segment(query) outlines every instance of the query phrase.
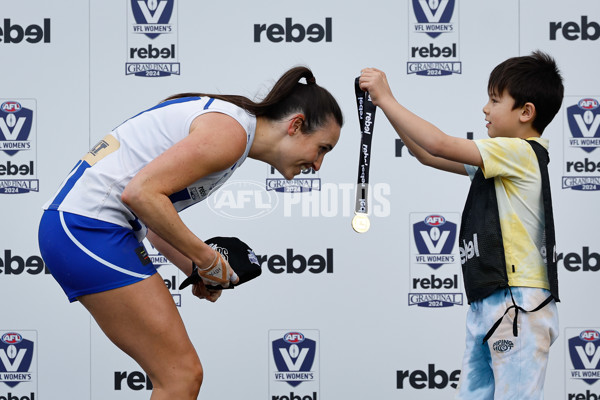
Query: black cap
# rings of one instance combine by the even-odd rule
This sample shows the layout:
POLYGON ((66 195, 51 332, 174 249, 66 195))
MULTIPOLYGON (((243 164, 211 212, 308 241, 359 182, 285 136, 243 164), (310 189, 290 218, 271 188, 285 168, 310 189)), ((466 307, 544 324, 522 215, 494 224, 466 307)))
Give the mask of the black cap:
MULTIPOLYGON (((221 254, 226 260, 239 277, 239 282, 235 285, 239 285, 259 276, 262 271, 257 258, 254 252, 246 243, 235 237, 219 237, 221 236, 208 239, 204 242, 221 254)), ((179 287, 180 290, 193 283, 197 282, 201 279, 197 272, 197 267, 195 267, 191 275, 183 281, 179 287)), ((205 285, 210 289, 225 289, 233 288, 235 284, 232 283, 226 288, 219 285, 205 285)))

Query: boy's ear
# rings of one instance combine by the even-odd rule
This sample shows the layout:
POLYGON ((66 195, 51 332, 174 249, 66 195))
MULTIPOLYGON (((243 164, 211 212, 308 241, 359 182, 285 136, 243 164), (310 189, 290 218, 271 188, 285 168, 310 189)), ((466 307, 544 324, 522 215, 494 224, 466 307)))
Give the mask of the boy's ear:
POLYGON ((521 109, 520 121, 525 123, 527 122, 531 122, 535 119, 536 113, 535 105, 530 102, 526 102, 521 109))

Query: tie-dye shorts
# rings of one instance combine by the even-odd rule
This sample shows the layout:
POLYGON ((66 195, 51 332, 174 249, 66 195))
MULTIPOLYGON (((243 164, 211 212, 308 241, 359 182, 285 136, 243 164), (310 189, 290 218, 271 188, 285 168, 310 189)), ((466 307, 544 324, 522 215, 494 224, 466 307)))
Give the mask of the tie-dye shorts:
POLYGON ((525 312, 519 311, 517 320, 518 336, 513 335, 514 307, 503 317, 501 323, 487 342, 482 344, 483 339, 494 324, 513 303, 511 296, 511 290, 516 304, 526 310, 532 310, 539 306, 550 294, 546 289, 522 287, 513 287, 509 289, 501 289, 486 298, 471 303, 466 322, 466 344, 459 385, 455 399, 498 400, 534 400, 543 399, 544 383, 550 346, 558 336, 558 312, 554 300, 536 312, 525 312))

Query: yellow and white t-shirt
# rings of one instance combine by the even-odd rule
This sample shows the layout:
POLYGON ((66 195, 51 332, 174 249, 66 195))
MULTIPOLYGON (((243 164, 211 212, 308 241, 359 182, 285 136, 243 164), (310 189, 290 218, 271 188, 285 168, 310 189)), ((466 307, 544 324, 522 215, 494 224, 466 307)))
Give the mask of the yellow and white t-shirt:
MULTIPOLYGON (((541 177, 537 158, 530 144, 519 138, 493 138, 489 139, 475 140, 483 160, 482 172, 486 178, 494 178, 505 256, 509 285, 549 289, 546 266, 541 253, 545 228, 543 198, 541 188, 541 177)), ((472 180, 478 168, 477 167, 465 165, 465 167, 472 180)), ((548 140, 536 137, 528 139, 536 141, 548 149, 548 140)))

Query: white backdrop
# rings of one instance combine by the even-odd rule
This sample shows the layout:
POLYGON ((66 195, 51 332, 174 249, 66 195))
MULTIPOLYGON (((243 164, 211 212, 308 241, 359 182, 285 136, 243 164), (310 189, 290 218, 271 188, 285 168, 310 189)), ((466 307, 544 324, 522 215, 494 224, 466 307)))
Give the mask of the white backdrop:
MULTIPOLYGON (((595 300, 600 277, 598 194, 600 187, 599 113, 600 3, 596 1, 523 0, 337 1, 201 1, 183 0, 133 1, 0 0, 0 400, 148 399, 151 387, 140 367, 109 342, 79 303, 70 304, 51 276, 44 272, 37 244, 37 228, 42 206, 78 159, 114 126, 175 92, 196 91, 238 94, 254 97, 265 93, 283 72, 294 65, 310 65, 318 81, 338 98, 346 119, 339 144, 326 159, 321 172, 306 174, 287 186, 312 185, 313 191, 294 194, 269 190, 283 178, 264 164, 250 160, 208 201, 185 211, 182 216, 199 237, 238 236, 252 246, 263 262, 263 276, 226 294, 215 304, 197 301, 189 292, 176 290, 183 277, 171 264, 159 269, 171 291, 206 370, 200 398, 293 400, 324 399, 449 399, 458 379, 463 349, 466 304, 455 235, 469 184, 468 180, 423 167, 406 151, 381 111, 376 118, 371 162, 371 231, 361 235, 351 230, 360 135, 352 82, 363 66, 374 66, 384 70, 399 101, 448 133, 478 139, 486 136, 482 108, 487 100, 487 78, 493 67, 507 58, 540 49, 555 56, 563 73, 566 91, 562 109, 543 135, 550 139, 550 170, 555 212, 559 260, 561 335, 551 350, 545 393, 547 399, 592 399, 600 396, 599 338, 600 322, 595 300), (445 243, 430 232, 433 225, 448 235, 445 243), (305 356, 305 364, 296 356, 294 342, 305 356), (152 28, 158 35, 152 38, 143 33, 152 28), (422 231, 432 240, 423 244, 422 231)), ((160 255, 148 247, 158 264, 160 255)))

